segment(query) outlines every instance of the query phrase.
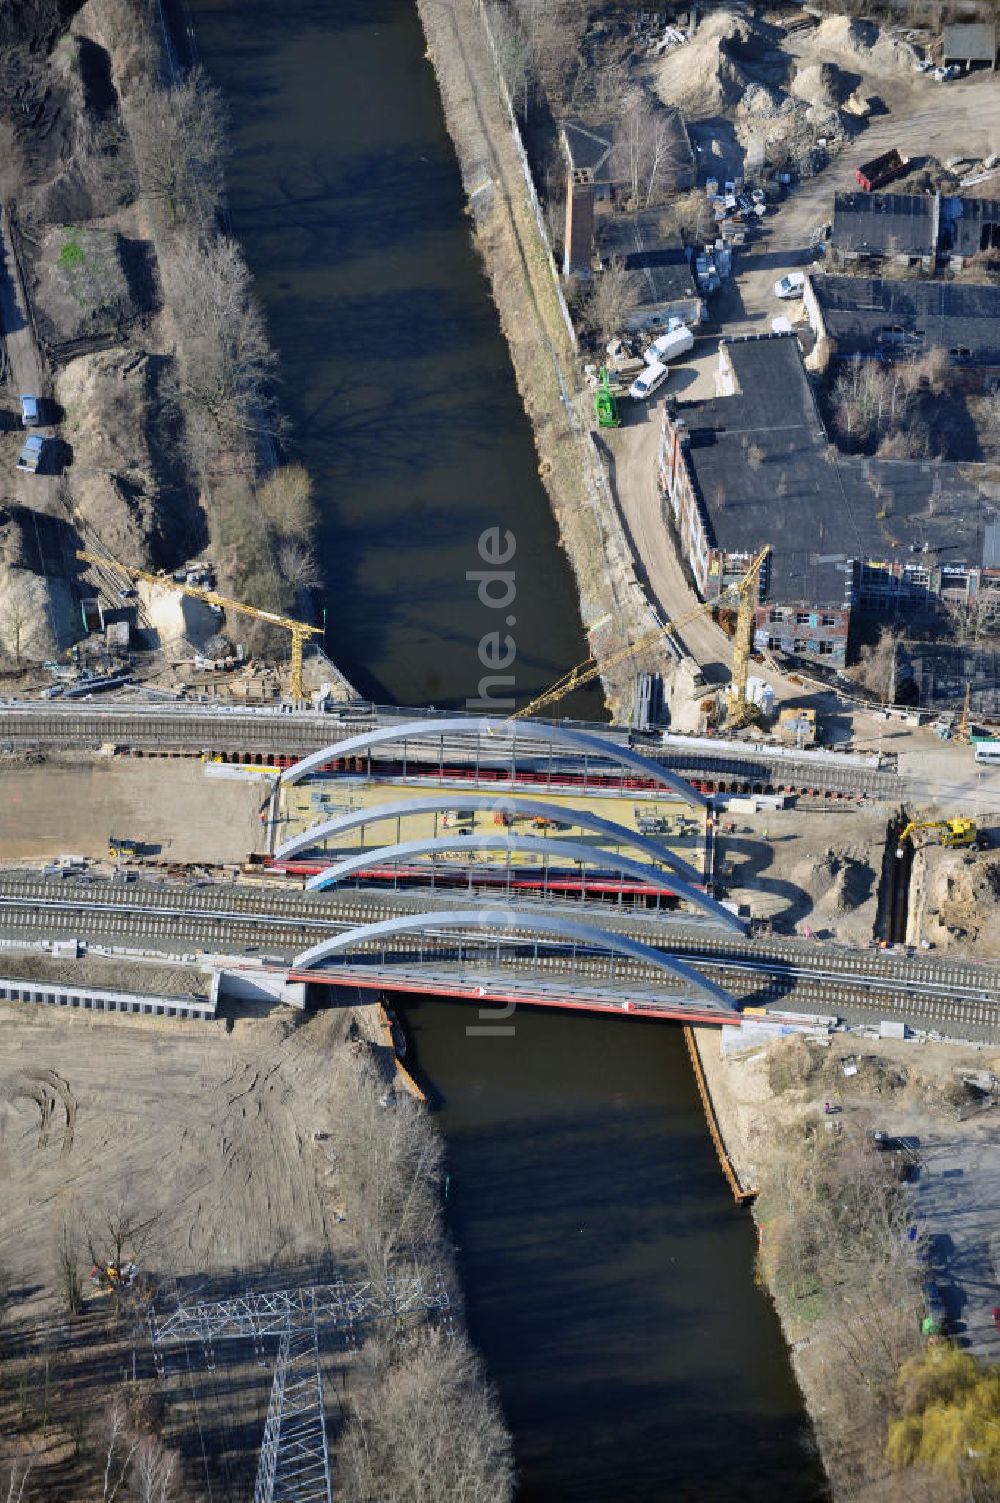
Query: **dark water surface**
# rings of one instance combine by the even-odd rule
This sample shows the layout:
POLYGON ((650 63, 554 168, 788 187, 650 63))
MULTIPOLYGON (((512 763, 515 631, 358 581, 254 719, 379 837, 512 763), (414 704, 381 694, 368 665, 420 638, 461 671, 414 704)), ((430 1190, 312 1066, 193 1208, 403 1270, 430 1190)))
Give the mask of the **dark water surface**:
MULTIPOLYGON (((195 0, 191 6, 201 58, 223 89, 232 113, 235 153, 229 176, 233 228, 245 246, 267 313, 283 376, 280 399, 293 424, 293 456, 301 458, 316 479, 324 523, 319 550, 329 584, 327 649, 363 694, 407 704, 465 705, 485 671, 476 651, 484 634, 498 630, 516 642, 516 692, 526 698, 587 655, 573 584, 537 472, 537 458, 484 274, 472 246, 459 175, 415 10, 409 0, 195 0), (484 530, 498 526, 514 534, 515 601, 499 611, 482 605, 466 572, 484 568, 476 547, 484 530)), ((574 710, 600 719, 596 692, 574 710)))
MULTIPOLYGON (((189 0, 202 60, 223 88, 233 116, 232 217, 265 302, 284 377, 281 400, 293 423, 295 452, 315 476, 323 514, 322 561, 330 584, 328 649, 363 692, 405 703, 463 704, 483 674, 476 648, 484 632, 509 629, 517 644, 517 691, 537 690, 585 655, 571 578, 561 555, 487 284, 471 248, 460 180, 411 0, 189 0), (516 535, 514 627, 479 602, 465 572, 478 567, 477 539, 495 525, 516 535)), ((754 1231, 748 1214, 734 1209, 713 1156, 679 1031, 672 1026, 519 1012, 513 1037, 467 1035, 476 1015, 461 1004, 401 1005, 414 1040, 417 1065, 439 1094, 450 1157, 450 1217, 459 1244, 471 1331, 497 1381, 517 1445, 522 1503, 814 1500, 823 1495, 799 1399, 770 1306, 753 1285, 754 1231)))

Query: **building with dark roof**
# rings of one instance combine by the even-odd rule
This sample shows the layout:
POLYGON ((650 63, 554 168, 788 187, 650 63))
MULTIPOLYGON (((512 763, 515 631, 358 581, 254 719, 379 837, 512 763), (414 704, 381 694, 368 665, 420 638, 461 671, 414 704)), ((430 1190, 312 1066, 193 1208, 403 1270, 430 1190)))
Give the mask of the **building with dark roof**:
POLYGON ((830 245, 831 256, 835 261, 852 262, 861 260, 887 262, 933 270, 938 241, 939 202, 936 195, 842 192, 835 195, 830 245))
POLYGON ((612 130, 608 126, 588 124, 577 118, 570 117, 564 120, 560 127, 560 140, 572 181, 578 184, 610 184, 613 180, 613 155, 614 147, 612 130))
POLYGON ((598 258, 603 267, 617 260, 637 276, 640 300, 626 322, 630 328, 647 330, 666 325, 670 317, 677 317, 690 324, 700 322, 703 312, 701 297, 690 265, 691 257, 676 234, 664 236, 661 227, 661 211, 645 210, 637 213, 609 215, 601 220, 597 229, 598 258))
POLYGON ((982 590, 1000 592, 1000 567, 986 562, 987 534, 999 511, 958 465, 840 457, 829 443, 795 335, 755 335, 721 341, 716 398, 664 406, 657 473, 665 522, 673 526, 703 598, 712 599, 740 578, 756 551, 767 543, 772 550, 761 583, 755 626, 755 645, 815 657, 840 666, 845 660, 852 611, 934 613, 941 599, 969 598, 982 590))
POLYGON ((943 280, 871 278, 812 273, 807 279, 803 299, 807 315, 816 337, 816 353, 809 363, 824 367, 828 360, 860 356, 886 358, 918 356, 936 348, 946 350, 954 364, 966 370, 970 383, 982 385, 1000 375, 1000 285, 943 280))
POLYGON ((981 253, 1000 252, 1000 201, 968 197, 946 197, 941 200, 939 220, 939 251, 948 257, 949 265, 959 270, 967 259, 981 253))
MULTIPOLYGON (((615 148, 613 128, 605 124, 592 124, 575 117, 568 117, 561 123, 559 137, 567 168, 563 274, 589 277, 594 269, 594 233, 602 214, 610 210, 615 189, 623 188, 628 177, 626 154, 615 148)), ((656 110, 655 119, 662 136, 660 148, 663 165, 658 181, 658 193, 662 195, 687 190, 695 184, 697 174, 694 157, 684 118, 675 107, 663 107, 656 110)))
POLYGON ((996 68, 998 56, 998 37, 996 24, 988 22, 966 22, 945 25, 943 29, 943 60, 946 65, 958 64, 970 72, 974 66, 996 68))

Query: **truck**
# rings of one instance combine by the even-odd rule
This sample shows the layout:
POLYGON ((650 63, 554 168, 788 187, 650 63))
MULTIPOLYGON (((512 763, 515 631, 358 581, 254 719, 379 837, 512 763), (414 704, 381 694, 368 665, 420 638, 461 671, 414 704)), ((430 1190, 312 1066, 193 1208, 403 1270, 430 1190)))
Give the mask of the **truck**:
POLYGON ((901 154, 897 148, 893 148, 860 165, 855 171, 855 179, 864 192, 873 192, 906 172, 909 166, 909 158, 901 154))

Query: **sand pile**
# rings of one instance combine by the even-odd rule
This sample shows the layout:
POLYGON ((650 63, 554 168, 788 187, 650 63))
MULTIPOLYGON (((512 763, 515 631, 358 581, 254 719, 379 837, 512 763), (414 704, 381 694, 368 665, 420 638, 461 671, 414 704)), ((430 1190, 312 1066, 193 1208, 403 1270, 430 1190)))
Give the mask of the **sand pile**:
POLYGON ((826 59, 830 53, 839 54, 851 59, 862 71, 892 73, 911 72, 917 55, 911 45, 880 31, 876 25, 842 16, 832 16, 823 21, 810 38, 813 51, 822 59, 826 59))
POLYGON ((836 66, 829 63, 816 63, 797 70, 790 86, 791 93, 807 105, 826 110, 836 109, 841 102, 851 91, 850 83, 836 66))
POLYGON ((665 103, 675 105, 690 119, 703 118, 732 109, 739 103, 751 81, 732 54, 732 46, 748 42, 752 29, 744 18, 732 11, 721 10, 708 17, 697 29, 687 45, 668 55, 652 71, 652 81, 656 92, 665 103))
POLYGON ((801 884, 816 895, 815 908, 828 914, 846 914, 854 911, 867 901, 872 894, 875 878, 872 868, 849 852, 829 848, 822 858, 801 864, 806 869, 796 875, 801 884))

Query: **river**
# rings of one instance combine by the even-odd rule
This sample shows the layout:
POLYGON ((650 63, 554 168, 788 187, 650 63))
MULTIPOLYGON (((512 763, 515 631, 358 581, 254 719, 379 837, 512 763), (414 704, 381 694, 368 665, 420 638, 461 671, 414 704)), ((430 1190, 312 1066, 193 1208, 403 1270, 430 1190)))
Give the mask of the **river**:
MULTIPOLYGON (((561 552, 487 284, 472 247, 457 168, 412 0, 189 0, 200 57, 223 89, 232 115, 234 158, 229 177, 233 230, 246 248, 282 365, 281 401, 292 422, 291 450, 313 473, 322 510, 330 652, 363 693, 408 704, 462 705, 479 690, 482 636, 507 629, 517 644, 516 693, 538 690, 586 654, 572 580, 561 552), (499 609, 478 598, 479 538, 494 526, 513 534, 516 601, 499 609)), ((459 1248, 471 1332, 498 1385, 517 1448, 520 1503, 750 1499, 802 1503, 824 1496, 808 1425, 771 1306, 753 1282, 754 1223, 732 1204, 712 1153, 679 1030, 669 1025, 519 1012, 509 1034, 484 1034, 463 1004, 400 1002, 419 1070, 435 1091, 450 1154, 449 1217, 459 1248)), ((597 718, 593 697, 572 706, 597 718)))

